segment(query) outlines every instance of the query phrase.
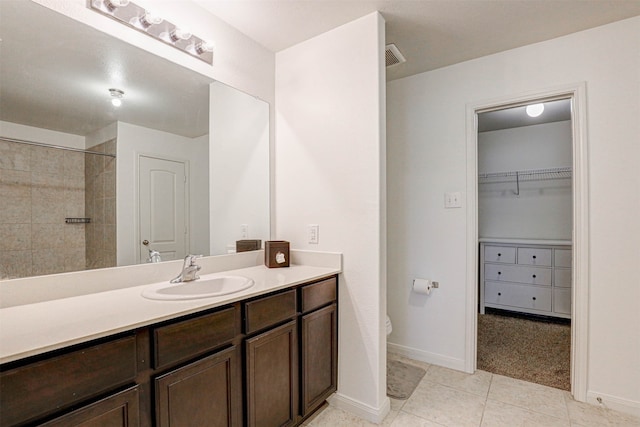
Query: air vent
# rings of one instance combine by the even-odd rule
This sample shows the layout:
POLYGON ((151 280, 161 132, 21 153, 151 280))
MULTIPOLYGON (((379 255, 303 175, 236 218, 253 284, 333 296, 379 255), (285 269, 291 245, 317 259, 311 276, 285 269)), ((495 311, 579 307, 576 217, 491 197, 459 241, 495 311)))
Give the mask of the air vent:
POLYGON ((395 44, 386 45, 385 57, 386 67, 394 66, 395 65, 406 62, 405 58, 398 49, 395 44))

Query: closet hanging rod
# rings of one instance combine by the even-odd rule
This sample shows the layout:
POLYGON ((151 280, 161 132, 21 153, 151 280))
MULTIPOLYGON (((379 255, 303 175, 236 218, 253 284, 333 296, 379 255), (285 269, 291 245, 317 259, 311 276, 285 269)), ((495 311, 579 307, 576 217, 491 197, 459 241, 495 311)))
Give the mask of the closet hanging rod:
POLYGON ((95 151, 70 147, 58 146, 56 145, 37 142, 18 139, 3 137, 0 136, 0 141, 10 142, 29 145, 36 146, 44 147, 76 152, 80 152, 86 154, 91 154, 105 156, 109 157, 116 158, 115 154, 104 153, 95 151))

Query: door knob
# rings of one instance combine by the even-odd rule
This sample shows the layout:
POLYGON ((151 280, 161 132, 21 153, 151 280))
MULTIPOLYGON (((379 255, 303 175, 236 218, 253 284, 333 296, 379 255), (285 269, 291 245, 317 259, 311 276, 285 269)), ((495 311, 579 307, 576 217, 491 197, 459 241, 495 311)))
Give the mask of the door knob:
POLYGON ((150 245, 149 244, 149 241, 145 239, 145 240, 142 241, 142 244, 146 246, 150 245))

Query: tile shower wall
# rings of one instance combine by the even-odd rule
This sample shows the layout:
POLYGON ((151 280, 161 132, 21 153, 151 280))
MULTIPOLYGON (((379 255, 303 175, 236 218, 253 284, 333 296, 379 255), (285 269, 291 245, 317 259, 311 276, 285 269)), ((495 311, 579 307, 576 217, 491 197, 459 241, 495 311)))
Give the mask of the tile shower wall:
MULTIPOLYGON (((0 140, 0 280, 89 269, 116 266, 115 183, 115 158, 91 154, 28 145, 0 140), (66 217, 78 218, 91 217, 91 224, 65 224, 66 217)), ((115 139, 91 148, 92 151, 116 154, 116 144, 115 139)))
MULTIPOLYGON (((91 223, 86 225, 86 268, 102 268, 116 266, 116 176, 115 169, 117 160, 113 157, 85 154, 85 180, 86 184, 85 209, 87 217, 91 218, 91 223)), ((116 140, 114 139, 90 148, 91 151, 101 152, 116 155, 116 140)))
POLYGON ((4 141, 0 141, 0 226, 0 280, 85 269, 85 226, 81 224, 65 224, 65 217, 84 217, 85 177, 84 167, 85 159, 83 153, 34 146, 4 141))

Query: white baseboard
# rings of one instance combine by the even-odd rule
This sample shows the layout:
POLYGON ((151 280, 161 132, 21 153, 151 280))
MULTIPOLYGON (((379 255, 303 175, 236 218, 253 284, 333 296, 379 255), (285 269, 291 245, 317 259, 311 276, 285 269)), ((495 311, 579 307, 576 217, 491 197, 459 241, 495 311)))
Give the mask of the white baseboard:
POLYGON ((638 417, 640 417, 640 402, 609 395, 592 391, 587 391, 587 402, 594 405, 601 406, 638 417), (601 402, 597 401, 600 397, 601 402))
POLYGON ((462 359, 451 358, 451 357, 429 352, 401 345, 387 342, 387 351, 393 353, 402 355, 415 360, 460 371, 465 371, 465 361, 462 359))
POLYGON ((335 393, 327 399, 330 405, 355 415, 361 418, 376 424, 381 424, 384 419, 390 410, 390 400, 386 395, 381 408, 374 408, 361 402, 348 397, 339 393, 335 393))

